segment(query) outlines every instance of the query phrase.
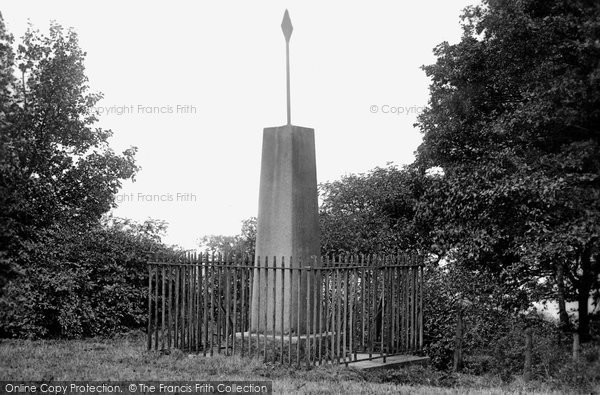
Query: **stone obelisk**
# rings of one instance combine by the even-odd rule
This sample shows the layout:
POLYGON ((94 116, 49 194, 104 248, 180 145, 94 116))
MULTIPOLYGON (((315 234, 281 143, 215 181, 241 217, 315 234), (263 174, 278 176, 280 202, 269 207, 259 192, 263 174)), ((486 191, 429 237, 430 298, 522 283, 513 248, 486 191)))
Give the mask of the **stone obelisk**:
MULTIPOLYGON (((314 129, 291 125, 289 43, 293 27, 286 9, 282 25, 286 46, 287 125, 265 128, 263 134, 255 265, 264 267, 266 262, 272 267, 274 261, 278 267, 314 266, 319 264, 320 246, 314 129)), ((307 312, 309 320, 309 329, 313 327, 313 309, 319 299, 312 285, 319 282, 313 276, 307 285, 306 274, 300 278, 297 271, 286 270, 282 279, 282 270, 268 271, 255 269, 253 282, 251 332, 273 333, 273 317, 275 317, 275 333, 280 333, 283 327, 283 333, 306 334, 307 312)))

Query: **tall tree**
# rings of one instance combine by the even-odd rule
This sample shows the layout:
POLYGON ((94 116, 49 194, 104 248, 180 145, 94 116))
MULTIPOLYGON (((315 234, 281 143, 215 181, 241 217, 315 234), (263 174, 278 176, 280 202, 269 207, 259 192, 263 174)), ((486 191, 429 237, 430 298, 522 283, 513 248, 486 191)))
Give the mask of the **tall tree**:
MULTIPOLYGON (((9 127, 9 118, 14 108, 14 103, 12 99, 11 90, 15 85, 15 77, 13 73, 14 60, 15 56, 13 49, 14 37, 7 32, 1 12, 0 14, 0 130, 3 131, 9 127)), ((15 266, 4 251, 0 251, 0 292, 6 281, 16 275, 15 266)), ((0 133, 0 158, 5 158, 8 156, 9 145, 7 137, 4 133, 0 133)), ((10 231, 3 220, 0 224, 0 241, 3 245, 7 240, 4 236, 10 231)), ((3 208, 6 197, 4 193, 0 193, 0 204, 3 208)), ((4 162, 0 159, 0 175, 4 173, 4 162)), ((2 176, 0 182, 4 181, 2 176)))
POLYGON ((336 253, 382 253, 394 254, 401 250, 420 249, 421 243, 414 221, 417 200, 421 192, 422 180, 415 171, 390 165, 384 168, 376 168, 365 174, 354 174, 345 176, 338 180, 324 183, 319 186, 322 202, 320 208, 321 246, 323 254, 336 253))
POLYGON ((576 299, 579 303, 579 331, 584 339, 589 335, 588 300, 599 284, 600 183, 600 2, 584 0, 526 0, 517 2, 488 0, 481 5, 467 8, 463 16, 464 35, 457 45, 441 44, 435 48, 436 63, 424 68, 431 80, 429 106, 417 120, 425 139, 419 148, 416 165, 422 172, 431 167, 442 167, 444 176, 437 191, 426 196, 427 205, 443 225, 436 240, 459 259, 474 267, 492 272, 515 289, 528 289, 531 299, 549 297, 576 299))
POLYGON ((84 70, 85 53, 79 47, 77 34, 71 30, 66 31, 58 24, 52 22, 48 34, 43 34, 31 27, 26 32, 15 55, 12 49, 12 37, 7 34, 0 18, 0 55, 2 59, 0 74, 0 153, 0 260, 4 273, 6 268, 17 269, 30 263, 30 252, 40 243, 47 242, 55 233, 65 229, 85 229, 98 224, 102 215, 114 205, 114 197, 123 180, 132 178, 137 170, 134 160, 135 148, 127 149, 120 155, 113 152, 107 144, 112 132, 93 126, 97 120, 93 107, 102 95, 90 92, 84 70))

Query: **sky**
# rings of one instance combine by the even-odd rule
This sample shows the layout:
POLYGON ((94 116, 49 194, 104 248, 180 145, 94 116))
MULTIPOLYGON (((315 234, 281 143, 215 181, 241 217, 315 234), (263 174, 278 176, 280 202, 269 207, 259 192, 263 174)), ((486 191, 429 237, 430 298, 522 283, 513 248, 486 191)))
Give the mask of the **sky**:
POLYGON ((315 128, 318 182, 332 181, 351 173, 363 173, 391 162, 400 166, 411 163, 422 136, 414 125, 418 113, 427 105, 429 80, 420 66, 435 63, 433 48, 442 42, 458 43, 461 35, 460 15, 465 6, 478 2, 465 0, 404 2, 400 1, 321 2, 313 1, 224 1, 103 2, 3 0, 1 9, 8 30, 18 39, 25 33, 28 18, 35 27, 46 32, 51 20, 75 29, 87 55, 85 65, 91 91, 103 93, 104 97, 97 105, 100 127, 114 131, 109 145, 117 152, 136 145, 139 170, 134 182, 125 181, 112 215, 142 221, 148 218, 167 220, 170 229, 163 241, 190 249, 198 246, 200 236, 212 234, 234 235, 240 232, 242 220, 257 215, 262 128, 286 124, 285 43, 280 23, 287 8, 294 28, 290 43, 292 125, 315 128))

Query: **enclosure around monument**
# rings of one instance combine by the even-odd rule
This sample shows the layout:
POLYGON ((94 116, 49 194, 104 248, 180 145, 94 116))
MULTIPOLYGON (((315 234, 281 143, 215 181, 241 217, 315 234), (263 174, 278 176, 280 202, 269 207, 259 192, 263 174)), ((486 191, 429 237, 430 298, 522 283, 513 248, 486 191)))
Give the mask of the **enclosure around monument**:
POLYGON ((286 73, 287 125, 263 129, 263 137, 255 256, 250 257, 211 255, 191 255, 172 261, 157 258, 149 265, 148 324, 148 349, 163 350, 174 348, 206 354, 247 355, 290 364, 350 363, 368 359, 381 358, 420 350, 423 345, 422 264, 420 259, 413 255, 320 257, 320 238, 314 129, 293 125, 291 119, 289 43, 293 29, 287 9, 281 25, 286 45, 286 73))
POLYGON ((174 258, 156 258, 149 264, 148 325, 148 350, 167 350, 175 348, 204 355, 224 354, 257 357, 278 363, 320 365, 330 363, 350 363, 366 360, 413 353, 420 351, 423 347, 422 260, 414 255, 321 257, 317 263, 304 262, 300 265, 292 265, 293 257, 264 259, 264 264, 257 265, 253 257, 229 256, 203 254, 174 258), (303 314, 298 310, 269 310, 261 307, 256 315, 251 313, 252 297, 258 297, 257 306, 265 306, 279 298, 287 280, 302 282, 307 288, 303 292, 298 288, 285 296, 301 305, 306 294, 305 306, 310 314, 303 314), (296 330, 284 330, 285 313, 289 322, 295 322, 296 330), (266 275, 276 280, 265 285, 254 280, 266 275), (256 283, 265 293, 252 293, 256 283), (300 319, 304 319, 305 331, 300 330, 300 319), (265 328, 265 324, 270 326, 269 330, 252 330, 252 328, 265 328))

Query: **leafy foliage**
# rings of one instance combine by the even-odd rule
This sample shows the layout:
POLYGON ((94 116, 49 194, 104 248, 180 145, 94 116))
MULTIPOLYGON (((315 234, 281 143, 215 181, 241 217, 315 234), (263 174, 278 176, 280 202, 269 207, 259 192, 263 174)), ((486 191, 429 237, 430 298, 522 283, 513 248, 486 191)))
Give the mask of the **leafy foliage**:
POLYGON ((29 27, 15 55, 12 49, 12 37, 5 32, 4 24, 0 22, 0 46, 3 58, 0 90, 2 97, 0 116, 2 131, 0 135, 0 219, 0 261, 3 283, 8 279, 8 274, 25 270, 35 261, 32 252, 53 235, 60 233, 60 229, 77 228, 81 230, 98 222, 101 216, 113 206, 115 194, 120 187, 122 180, 132 178, 137 170, 134 160, 135 148, 130 148, 118 156, 107 146, 111 131, 93 127, 96 118, 92 108, 102 96, 89 91, 83 65, 85 54, 79 47, 77 35, 71 30, 65 32, 59 24, 51 24, 48 36, 29 27), (21 75, 19 80, 13 77, 17 64, 21 75))
POLYGON ((432 80, 429 107, 419 116, 418 125, 424 134, 423 144, 419 147, 416 165, 423 172, 430 167, 440 167, 444 171, 436 189, 425 192, 423 203, 436 223, 433 242, 455 259, 474 269, 483 269, 495 274, 508 288, 526 290, 530 300, 553 298, 579 301, 579 329, 584 339, 589 333, 587 314, 588 298, 599 289, 600 197, 600 67, 597 60, 600 56, 600 4, 591 1, 533 0, 510 2, 490 0, 482 5, 468 8, 463 17, 464 35, 457 45, 442 43, 434 50, 438 62, 423 69, 432 80))
POLYGON ((79 48, 77 35, 71 30, 65 31, 56 23, 51 24, 48 35, 44 35, 30 26, 16 52, 12 49, 13 37, 7 33, 0 16, 0 128, 0 288, 0 337, 45 337, 52 336, 75 337, 100 335, 143 325, 145 320, 145 288, 147 283, 146 254, 167 249, 160 243, 160 235, 166 226, 163 222, 150 220, 140 224, 115 219, 103 220, 103 215, 114 206, 116 194, 124 180, 133 178, 138 169, 134 160, 135 148, 131 148, 118 155, 111 150, 107 142, 112 132, 95 127, 96 119, 93 108, 102 95, 90 92, 84 70, 85 53, 79 48), (17 67, 20 79, 15 75, 17 67))
POLYGON ((413 172, 390 164, 388 167, 375 169, 366 174, 352 174, 335 181, 320 184, 319 188, 322 201, 320 208, 321 247, 324 254, 356 253, 396 253, 400 250, 415 249, 420 246, 420 240, 415 228, 414 220, 421 179, 413 172))
POLYGON ((23 274, 7 285, 5 294, 0 300, 0 337, 61 337, 74 338, 109 334, 145 325, 147 317, 147 292, 148 274, 146 264, 150 254, 168 252, 159 241, 166 225, 160 221, 148 220, 141 224, 109 217, 104 223, 84 232, 49 232, 45 236, 49 243, 29 253, 36 264, 28 265, 23 274))
POLYGON ((249 256, 253 256, 255 251, 256 235, 256 228, 257 220, 255 216, 242 221, 241 234, 233 236, 215 235, 206 235, 201 237, 199 241, 199 246, 209 252, 218 252, 226 254, 246 254, 249 256))
POLYGON ((468 353, 476 353, 481 349, 489 351, 492 344, 517 322, 523 321, 519 314, 527 305, 527 298, 521 293, 506 293, 503 285, 489 273, 473 271, 454 261, 440 267, 431 265, 425 268, 424 291, 424 320, 426 352, 438 368, 450 368, 455 347, 454 336, 458 313, 462 315, 466 327, 463 347, 468 353))

